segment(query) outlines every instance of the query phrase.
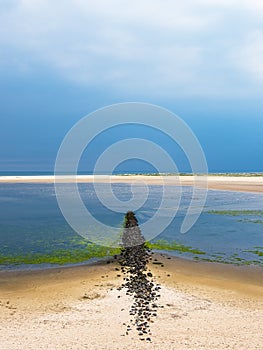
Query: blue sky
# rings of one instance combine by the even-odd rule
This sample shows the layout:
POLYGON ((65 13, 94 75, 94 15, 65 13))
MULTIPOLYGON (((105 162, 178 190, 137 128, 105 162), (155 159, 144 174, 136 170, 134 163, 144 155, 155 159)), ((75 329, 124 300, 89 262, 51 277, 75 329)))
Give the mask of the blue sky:
MULTIPOLYGON (((149 102, 170 109, 188 123, 197 136, 205 152, 210 171, 262 171, 263 135, 263 6, 262 0, 184 0, 150 0, 139 1, 111 0, 89 1, 81 0, 0 0, 0 114, 1 118, 0 141, 0 171, 11 170, 52 170, 58 148, 66 132, 82 117, 98 108, 114 103, 130 101, 149 102)), ((167 150, 172 152, 172 145, 167 141, 167 150)), ((181 171, 187 170, 182 160, 181 171)))

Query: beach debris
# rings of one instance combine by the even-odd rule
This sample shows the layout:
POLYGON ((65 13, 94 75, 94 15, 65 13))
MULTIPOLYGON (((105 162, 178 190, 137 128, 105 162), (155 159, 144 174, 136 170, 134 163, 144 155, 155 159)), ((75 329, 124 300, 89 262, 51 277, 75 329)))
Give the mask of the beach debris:
POLYGON ((82 299, 87 299, 92 300, 98 298, 99 298, 102 296, 98 293, 94 292, 90 294, 85 293, 82 297, 82 299))
POLYGON ((133 303, 131 306, 129 313, 131 317, 130 323, 127 323, 126 330, 126 335, 132 328, 136 329, 141 340, 151 341, 150 334, 151 336, 150 324, 157 315, 158 306, 156 302, 160 296, 159 292, 161 288, 160 285, 155 283, 153 275, 148 269, 147 264, 149 261, 152 253, 150 249, 146 247, 144 238, 140 230, 135 214, 130 210, 125 216, 123 233, 122 238, 122 248, 119 260, 121 266, 121 270, 124 275, 124 282, 119 289, 120 290, 124 288, 126 289, 126 294, 133 297, 133 303))

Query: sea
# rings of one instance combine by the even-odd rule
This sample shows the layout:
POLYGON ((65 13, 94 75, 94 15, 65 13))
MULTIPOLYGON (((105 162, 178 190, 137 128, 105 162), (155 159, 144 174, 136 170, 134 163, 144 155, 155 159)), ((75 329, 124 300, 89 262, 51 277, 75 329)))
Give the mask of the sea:
MULTIPOLYGON (((164 215, 171 215, 170 224, 152 241, 158 243, 158 250, 164 253, 189 259, 236 264, 263 266, 263 195, 258 193, 209 190, 204 208, 198 220, 188 232, 184 234, 180 233, 180 228, 189 205, 192 193, 192 187, 183 186, 180 205, 175 215, 173 210, 166 211, 164 215)), ((0 269, 37 267, 38 263, 25 264, 25 257, 45 255, 74 250, 88 249, 83 242, 85 239, 77 234, 67 222, 62 214, 58 205, 54 185, 50 184, 28 183, 0 183, 0 269)), ((123 223, 125 212, 114 212, 103 205, 97 197, 92 183, 78 184, 79 191, 83 201, 94 217, 105 225, 109 224, 121 229, 123 223)), ((142 224, 154 216, 156 210, 162 201, 163 188, 159 185, 149 185, 147 199, 135 213, 139 224, 142 224)), ((111 185, 115 196, 124 201, 128 201, 131 197, 131 185, 123 183, 115 183, 111 185)), ((40 173, 2 172, 0 175, 52 175, 52 173, 40 173)), ((41 263, 40 267, 54 266, 57 264, 41 263)))

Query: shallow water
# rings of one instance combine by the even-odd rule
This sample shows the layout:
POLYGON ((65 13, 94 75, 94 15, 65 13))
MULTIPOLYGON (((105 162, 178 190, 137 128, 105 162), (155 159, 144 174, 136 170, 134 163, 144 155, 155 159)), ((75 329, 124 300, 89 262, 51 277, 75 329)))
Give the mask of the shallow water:
MULTIPOLYGON (((175 240, 181 244, 197 248, 206 254, 200 255, 172 251, 168 253, 198 259, 208 259, 212 260, 239 263, 253 262, 263 266, 263 257, 259 254, 251 253, 246 250, 263 251, 263 194, 209 190, 206 204, 203 212, 194 226, 185 234, 180 234, 180 227, 191 198, 191 187, 182 187, 182 196, 179 209, 174 217, 174 209, 168 207, 162 212, 163 217, 171 216, 172 222, 155 240, 164 239, 170 242, 175 240), (227 215, 229 210, 252 211, 244 213, 240 212, 236 215, 227 215), (253 209, 260 212, 253 214, 253 209), (218 213, 209 213, 214 210, 218 213)), ((76 234, 67 223, 61 213, 57 203, 53 184, 22 184, 18 183, 10 184, 0 184, 0 255, 48 254, 61 249, 83 249, 83 238, 76 234)), ((94 217, 105 224, 121 227, 124 213, 115 213, 101 204, 96 195, 92 184, 79 184, 80 193, 85 204, 94 217)), ((141 224, 153 216, 161 201, 163 188, 159 186, 149 186, 149 194, 141 209, 136 211, 137 218, 141 224)), ((119 200, 128 201, 132 196, 130 184, 113 184, 113 192, 119 200)), ((173 196, 172 186, 170 195, 173 196)), ((143 232, 147 238, 147 233, 143 232)))

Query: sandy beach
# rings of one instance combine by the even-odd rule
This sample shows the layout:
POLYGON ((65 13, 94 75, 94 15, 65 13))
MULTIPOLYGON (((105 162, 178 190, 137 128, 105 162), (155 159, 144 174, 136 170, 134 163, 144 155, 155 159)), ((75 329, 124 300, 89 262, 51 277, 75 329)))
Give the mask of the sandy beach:
POLYGON ((151 326, 151 343, 140 340, 135 330, 125 336, 125 324, 130 320, 129 311, 132 301, 131 297, 127 297, 124 290, 118 292, 117 288, 122 282, 122 277, 118 277, 117 264, 114 260, 109 264, 103 262, 92 265, 20 272, 8 271, 0 271, 0 315, 1 350, 44 349, 88 349, 93 350, 114 349, 189 349, 194 350, 251 349, 263 349, 263 270, 258 268, 231 266, 220 264, 190 261, 166 256, 156 255, 158 261, 163 262, 164 266, 149 264, 157 282, 161 284, 161 297, 158 303, 164 307, 157 310, 158 314, 151 326))
MULTIPOLYGON (((207 186, 209 189, 234 191, 263 193, 263 176, 222 176, 210 175, 206 177, 199 176, 195 178, 194 176, 161 176, 131 175, 123 176, 115 175, 111 176, 97 175, 96 176, 90 175, 79 175, 75 177, 65 176, 56 179, 57 182, 68 182, 75 181, 79 183, 101 182, 124 183, 129 183, 159 185, 166 184, 170 185, 193 186, 193 185, 197 179, 196 186, 205 187, 205 179, 207 179, 207 186)), ((0 183, 54 183, 56 177, 48 175, 44 176, 0 176, 0 183)))

